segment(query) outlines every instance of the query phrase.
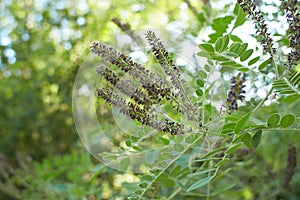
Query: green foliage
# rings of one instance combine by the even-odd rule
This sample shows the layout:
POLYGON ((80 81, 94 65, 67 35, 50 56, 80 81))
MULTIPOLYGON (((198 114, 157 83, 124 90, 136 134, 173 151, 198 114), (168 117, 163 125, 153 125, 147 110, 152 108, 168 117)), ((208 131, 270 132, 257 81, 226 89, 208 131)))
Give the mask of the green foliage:
POLYGON ((280 94, 285 95, 287 99, 294 98, 299 99, 300 95, 300 72, 294 72, 289 75, 288 74, 286 79, 286 77, 284 77, 281 79, 274 81, 273 86, 275 90, 276 91, 280 94))
MULTIPOLYGON (((9 188, 5 193, 17 199, 21 197, 24 199, 41 199, 45 198, 50 199, 63 199, 67 198, 78 199, 92 195, 100 196, 102 191, 99 185, 99 180, 93 179, 93 181, 89 183, 89 177, 91 173, 95 173, 94 169, 103 168, 103 165, 95 165, 92 163, 88 154, 74 154, 60 156, 56 156, 50 159, 45 159, 41 162, 35 162, 28 165, 23 169, 16 170, 13 175, 3 186, 9 188), (25 188, 27 189, 20 189, 25 188)), ((101 174, 97 171, 98 176, 101 174)))

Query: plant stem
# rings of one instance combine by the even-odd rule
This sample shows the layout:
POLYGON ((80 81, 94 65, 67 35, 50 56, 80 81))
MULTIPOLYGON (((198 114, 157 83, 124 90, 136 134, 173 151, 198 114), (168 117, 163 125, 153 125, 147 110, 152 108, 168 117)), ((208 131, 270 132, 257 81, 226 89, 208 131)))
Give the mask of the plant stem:
POLYGON ((267 94, 265 98, 259 102, 259 103, 254 109, 251 115, 253 115, 253 113, 255 113, 264 103, 269 97, 273 91, 273 88, 271 88, 269 92, 267 94))
POLYGON ((200 136, 194 141, 185 148, 187 149, 185 149, 175 158, 165 167, 159 172, 156 176, 147 186, 143 191, 138 198, 138 200, 141 200, 144 195, 148 190, 154 183, 160 175, 161 175, 172 165, 189 149, 201 139, 202 139, 206 136, 206 132, 204 132, 203 135, 200 136))

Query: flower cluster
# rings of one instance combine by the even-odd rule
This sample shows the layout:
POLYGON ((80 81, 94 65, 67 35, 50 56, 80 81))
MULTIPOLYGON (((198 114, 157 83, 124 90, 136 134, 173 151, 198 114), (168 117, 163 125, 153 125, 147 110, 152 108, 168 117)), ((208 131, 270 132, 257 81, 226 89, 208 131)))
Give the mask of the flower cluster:
POLYGON ((282 2, 284 10, 285 8, 287 21, 289 25, 289 36, 291 51, 288 55, 288 67, 289 69, 293 66, 297 64, 297 63, 300 59, 300 22, 299 5, 297 1, 298 0, 290 0, 282 2))
POLYGON ((270 36, 270 33, 268 33, 268 29, 266 23, 265 25, 265 20, 262 14, 259 9, 255 9, 257 8, 255 1, 251 0, 237 0, 238 3, 243 10, 244 12, 248 13, 248 17, 251 17, 255 22, 255 26, 257 30, 256 34, 257 33, 262 36, 261 44, 263 47, 264 51, 268 52, 271 56, 272 58, 275 53, 276 53, 276 49, 274 48, 273 47, 273 40, 270 36))
POLYGON ((167 102, 181 115, 186 115, 188 119, 195 121, 200 123, 201 120, 197 114, 197 109, 190 101, 183 86, 184 82, 181 78, 179 69, 170 58, 169 54, 164 47, 161 41, 157 38, 153 32, 148 31, 146 37, 152 48, 153 54, 160 64, 171 81, 171 86, 152 72, 141 65, 133 61, 130 57, 111 48, 100 42, 94 42, 91 46, 91 51, 102 58, 109 66, 117 66, 124 74, 120 75, 112 70, 112 67, 101 66, 96 69, 96 73, 102 77, 108 83, 106 87, 98 89, 98 96, 102 98, 111 105, 119 108, 121 113, 142 124, 167 133, 172 135, 181 134, 185 132, 191 131, 191 127, 187 127, 181 123, 172 119, 168 116, 163 115, 159 117, 157 115, 161 112, 160 107, 167 102))
POLYGON ((184 114, 187 114, 187 116, 189 120, 198 121, 198 110, 194 104, 192 103, 187 94, 185 87, 184 88, 185 81, 181 78, 180 71, 176 65, 175 65, 173 60, 170 57, 164 46, 160 40, 152 31, 148 31, 146 34, 146 39, 147 37, 148 42, 151 46, 154 55, 160 64, 163 68, 165 72, 170 78, 172 82, 172 86, 174 90, 178 90, 178 94, 175 95, 179 95, 181 99, 184 103, 180 112, 184 114))
POLYGON ((241 73, 239 73, 237 77, 233 76, 230 81, 231 85, 230 90, 228 94, 227 102, 226 103, 228 107, 228 110, 229 114, 233 111, 238 109, 237 99, 238 100, 243 101, 245 97, 243 94, 245 93, 245 90, 242 89, 247 86, 244 85, 245 79, 245 78, 243 74, 241 73))

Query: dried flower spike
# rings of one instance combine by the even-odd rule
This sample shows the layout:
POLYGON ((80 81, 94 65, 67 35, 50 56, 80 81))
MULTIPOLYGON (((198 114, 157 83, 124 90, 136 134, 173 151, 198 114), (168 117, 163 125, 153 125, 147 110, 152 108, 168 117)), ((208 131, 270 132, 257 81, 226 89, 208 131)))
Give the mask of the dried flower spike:
POLYGON ((257 10, 257 6, 254 0, 237 0, 238 3, 243 10, 243 11, 248 13, 248 17, 250 17, 254 20, 256 29, 257 29, 257 33, 263 37, 261 44, 263 47, 264 51, 268 52, 272 58, 275 53, 276 53, 276 49, 274 48, 273 47, 273 40, 270 36, 270 33, 268 33, 268 29, 266 23, 265 25, 265 20, 262 14, 258 8, 257 10))
POLYGON ((239 73, 237 77, 233 76, 230 80, 231 85, 230 89, 226 103, 228 108, 228 113, 231 114, 231 112, 238 109, 238 105, 237 102, 238 100, 243 101, 245 97, 244 95, 245 91, 245 90, 242 89, 247 86, 244 85, 245 80, 244 75, 241 73, 239 73))
MULTIPOLYGON (((134 62, 131 58, 100 42, 94 42, 91 47, 91 51, 102 58, 107 63, 118 67, 129 76, 129 81, 122 78, 109 67, 101 66, 96 69, 96 73, 104 78, 105 81, 109 83, 106 87, 98 90, 98 96, 102 98, 111 105, 119 108, 121 113, 142 124, 173 135, 182 134, 186 131, 191 130, 190 128, 186 128, 182 123, 175 121, 168 117, 164 116, 158 122, 156 114, 156 105, 161 105, 161 100, 164 99, 170 103, 178 112, 183 113, 181 110, 183 108, 188 109, 189 107, 185 105, 186 102, 179 103, 177 99, 178 95, 173 92, 171 88, 167 87, 166 83, 154 73, 146 69, 141 65, 134 62), (123 93, 122 97, 118 95, 123 93)), ((154 45, 152 51, 156 50, 156 59, 167 68, 171 66, 171 69, 168 68, 170 77, 174 78, 175 73, 177 82, 180 79, 180 74, 178 68, 174 65, 172 60, 164 61, 165 58, 169 58, 169 55, 157 37, 152 44, 154 45)))
POLYGON ((169 76, 172 83, 172 86, 175 91, 178 91, 178 95, 179 95, 182 101, 181 107, 182 106, 181 112, 186 114, 189 120, 197 121, 201 121, 198 118, 198 110, 195 106, 190 100, 184 86, 185 81, 181 78, 181 74, 179 69, 178 68, 174 63, 174 62, 169 55, 169 54, 160 40, 155 34, 154 32, 150 31, 149 30, 146 34, 146 38, 147 38, 149 44, 151 45, 152 51, 154 55, 159 62, 162 67, 167 75, 169 76))
POLYGON ((286 64, 287 68, 291 70, 292 66, 296 65, 300 59, 300 24, 299 3, 295 0, 289 0, 287 1, 283 1, 283 8, 285 8, 287 21, 289 25, 289 36, 291 51, 288 55, 288 64, 286 64))

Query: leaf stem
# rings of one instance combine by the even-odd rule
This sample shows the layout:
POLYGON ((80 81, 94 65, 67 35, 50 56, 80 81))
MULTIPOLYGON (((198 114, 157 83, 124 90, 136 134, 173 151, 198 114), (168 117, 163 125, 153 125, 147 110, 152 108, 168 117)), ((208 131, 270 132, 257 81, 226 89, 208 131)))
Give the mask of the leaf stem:
POLYGON ((260 101, 258 105, 254 108, 252 114, 251 114, 252 116, 254 112, 255 113, 264 103, 269 97, 273 91, 273 88, 271 88, 264 99, 260 101))
POLYGON ((197 143, 200 139, 202 139, 206 136, 206 132, 204 132, 203 135, 200 136, 194 141, 190 144, 175 158, 165 167, 159 172, 156 176, 147 186, 143 191, 138 198, 138 200, 141 200, 144 195, 148 190, 154 183, 158 178, 161 175, 173 164, 189 149, 190 149, 190 147, 197 143))

